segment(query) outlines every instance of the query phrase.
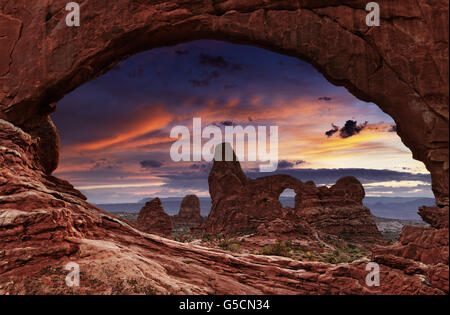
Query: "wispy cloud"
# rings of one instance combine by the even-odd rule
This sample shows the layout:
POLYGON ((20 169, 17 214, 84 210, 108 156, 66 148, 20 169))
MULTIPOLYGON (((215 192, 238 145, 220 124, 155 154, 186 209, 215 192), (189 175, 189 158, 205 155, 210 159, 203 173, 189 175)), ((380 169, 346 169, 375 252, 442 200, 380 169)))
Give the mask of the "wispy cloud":
POLYGON ((162 182, 155 182, 153 183, 145 183, 125 184, 114 184, 94 185, 78 186, 77 189, 84 190, 105 189, 127 188, 137 188, 148 187, 161 186, 165 184, 162 182))
POLYGON ((173 115, 164 110, 162 107, 156 107, 149 111, 143 112, 127 120, 123 121, 123 124, 111 126, 111 136, 107 138, 79 144, 75 146, 75 150, 98 150, 113 145, 134 139, 138 137, 154 131, 159 130, 167 126, 173 119, 173 115))

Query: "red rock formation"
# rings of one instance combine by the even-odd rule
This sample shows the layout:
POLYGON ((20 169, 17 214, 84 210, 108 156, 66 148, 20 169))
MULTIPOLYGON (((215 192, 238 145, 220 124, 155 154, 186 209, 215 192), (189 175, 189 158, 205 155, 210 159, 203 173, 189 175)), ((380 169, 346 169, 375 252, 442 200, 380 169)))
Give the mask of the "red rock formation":
POLYGON ((448 217, 448 209, 444 209, 436 207, 421 207, 419 213, 425 222, 430 224, 435 228, 430 228, 407 226, 403 229, 398 242, 391 246, 377 247, 373 249, 373 260, 381 264, 394 268, 403 270, 407 273, 412 274, 423 274, 426 278, 425 282, 429 285, 437 288, 448 294, 449 292, 449 240, 448 217))
POLYGON ((427 282, 432 285, 449 294, 449 232, 448 228, 438 230, 430 228, 407 226, 403 230, 400 236, 399 242, 391 246, 383 247, 376 247, 373 251, 373 260, 379 263, 393 268, 405 270, 408 273, 413 273, 426 275, 428 279, 427 282))
POLYGON ((140 211, 139 215, 137 219, 137 225, 138 229, 145 232, 159 235, 168 237, 172 235, 171 234, 173 227, 172 219, 169 215, 165 213, 161 202, 159 198, 155 198, 145 204, 145 205, 140 211))
POLYGON ((197 227, 203 223, 204 219, 200 213, 200 203, 199 198, 195 195, 188 195, 183 198, 180 209, 178 214, 173 216, 173 221, 175 225, 184 226, 191 228, 197 227))
POLYGON ((297 215, 307 222, 318 231, 339 236, 345 239, 366 243, 380 241, 382 237, 368 208, 363 206, 362 201, 365 195, 364 189, 361 183, 354 177, 343 177, 336 182, 336 184, 329 188, 323 186, 317 188, 313 182, 308 182, 297 192, 296 199, 296 205, 297 215))
POLYGON ((282 218, 293 223, 306 223, 318 231, 339 236, 355 241, 367 243, 381 240, 382 236, 378 229, 369 209, 361 205, 365 194, 364 188, 355 177, 345 177, 340 179, 330 188, 324 187, 316 187, 312 181, 304 184, 299 180, 287 175, 277 175, 259 178, 254 180, 247 178, 243 172, 233 152, 234 161, 214 161, 208 180, 212 202, 212 208, 204 226, 206 232, 212 234, 233 234, 237 232, 247 232, 257 229, 262 230, 265 223, 282 218), (279 200, 279 195, 287 188, 293 189, 296 193, 295 202, 295 209, 283 208, 279 200))
POLYGON ((435 228, 439 229, 444 228, 448 228, 449 226, 449 208, 448 206, 444 207, 428 207, 424 206, 419 209, 419 214, 423 219, 424 221, 429 223, 429 224, 435 228))
POLYGON ((37 2, 30 7, 30 1, 18 0, 0 2, 0 245, 0 293, 220 293, 409 294, 436 294, 448 292, 448 266, 439 259, 428 264, 415 261, 423 247, 438 252, 441 232, 448 238, 448 233, 439 217, 448 217, 449 194, 448 37, 448 0, 383 1, 380 27, 370 28, 365 25, 365 1, 309 1, 231 1, 218 2, 169 0, 164 3, 126 0, 115 1, 115 6, 98 6, 94 0, 83 3, 83 25, 75 30, 64 27, 66 1, 37 2), (83 196, 67 183, 48 176, 56 166, 58 153, 56 132, 48 125, 42 129, 40 125, 47 120, 57 101, 70 91, 101 74, 127 56, 145 49, 201 38, 213 38, 257 45, 309 61, 333 83, 343 85, 360 99, 376 103, 396 121, 399 134, 415 158, 424 162, 431 174, 438 211, 424 213, 424 219, 440 229, 422 230, 424 237, 417 246, 406 235, 420 233, 407 229, 402 242, 384 250, 376 258, 381 264, 381 286, 369 288, 364 284, 365 263, 331 265, 299 262, 284 258, 237 255, 178 243, 140 232, 110 215, 85 202, 83 196), (64 264, 69 261, 78 261, 83 272, 81 288, 66 288, 64 264), (395 255, 407 255, 399 248, 409 246, 407 258, 395 255))
POLYGON ((278 218, 268 222, 262 223, 256 228, 256 232, 260 235, 268 236, 268 238, 276 239, 280 239, 284 235, 290 235, 295 234, 296 236, 299 234, 311 236, 317 236, 317 231, 311 227, 308 223, 304 222, 299 222, 297 220, 284 217, 282 218, 278 218))
MULTIPOLYGON (((232 233, 254 229, 262 223, 278 218, 283 215, 283 210, 279 198, 280 194, 287 188, 296 187, 302 184, 295 178, 285 175, 279 175, 259 178, 255 180, 248 179, 242 170, 240 164, 235 155, 233 150, 233 161, 222 161, 215 159, 208 178, 209 190, 212 201, 212 205, 210 213, 204 225, 205 231, 212 234, 221 233, 232 233)), ((225 153, 225 146, 231 147, 227 142, 216 147, 216 151, 220 150, 221 145, 225 153)))

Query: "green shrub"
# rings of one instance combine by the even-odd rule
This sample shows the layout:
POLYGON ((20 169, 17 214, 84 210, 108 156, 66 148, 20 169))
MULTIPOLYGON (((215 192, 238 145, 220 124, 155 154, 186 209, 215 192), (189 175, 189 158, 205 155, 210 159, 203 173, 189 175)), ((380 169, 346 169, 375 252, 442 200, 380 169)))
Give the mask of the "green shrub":
POLYGON ((202 237, 202 241, 205 242, 211 241, 212 240, 212 236, 209 234, 204 234, 202 237))
POLYGON ((367 253, 364 248, 358 246, 354 244, 349 244, 348 246, 335 249, 332 253, 324 254, 322 261, 334 264, 343 263, 349 263, 367 256, 367 253))
POLYGON ((286 241, 277 241, 276 243, 272 245, 266 246, 259 251, 259 254, 264 255, 272 255, 277 256, 292 257, 292 246, 290 242, 286 241))
POLYGON ((235 240, 222 240, 218 245, 221 249, 233 252, 241 253, 241 245, 239 241, 235 240))

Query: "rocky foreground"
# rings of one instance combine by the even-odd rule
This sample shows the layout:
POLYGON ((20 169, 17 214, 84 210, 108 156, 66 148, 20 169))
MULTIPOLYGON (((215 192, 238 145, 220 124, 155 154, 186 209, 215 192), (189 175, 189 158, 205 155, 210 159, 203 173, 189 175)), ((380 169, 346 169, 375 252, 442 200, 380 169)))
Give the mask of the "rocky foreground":
MULTIPOLYGON (((430 227, 431 226, 423 221, 415 220, 407 220, 388 218, 383 218, 374 216, 373 218, 376 224, 378 229, 382 235, 385 239, 393 241, 397 241, 404 227, 407 226, 430 227)), ((121 219, 128 221, 132 223, 137 223, 138 213, 124 212, 113 212, 111 213, 121 219)))
POLYGON ((413 226, 429 228, 431 226, 424 221, 414 220, 405 220, 386 218, 374 217, 378 229, 382 234, 384 238, 394 241, 397 241, 404 227, 409 226, 413 226))

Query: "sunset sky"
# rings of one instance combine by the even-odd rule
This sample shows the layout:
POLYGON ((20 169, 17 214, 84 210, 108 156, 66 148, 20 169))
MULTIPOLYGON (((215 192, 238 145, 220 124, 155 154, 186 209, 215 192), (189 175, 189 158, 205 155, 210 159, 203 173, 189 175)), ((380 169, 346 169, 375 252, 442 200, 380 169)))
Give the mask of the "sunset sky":
MULTIPOLYGON (((129 58, 104 75, 78 88, 59 102, 57 111, 52 117, 60 133, 62 146, 60 165, 54 175, 68 180, 94 203, 118 203, 135 202, 144 198, 178 196, 195 193, 201 196, 209 196, 207 178, 211 163, 203 162, 173 162, 168 153, 174 140, 170 138, 170 130, 178 124, 191 128, 193 117, 201 117, 203 127, 213 124, 222 128, 227 125, 279 126, 279 165, 276 173, 290 174, 305 181, 312 179, 318 184, 331 185, 341 176, 354 175, 363 182, 367 196, 418 196, 431 197, 430 178, 422 163, 412 159, 411 152, 402 143, 395 131, 395 123, 374 104, 359 101, 344 88, 333 86, 308 63, 262 49, 213 41, 198 41, 171 47, 166 47, 144 52, 129 58)), ((243 162, 243 168, 250 177, 268 176, 273 173, 260 173, 255 164, 243 162)))

